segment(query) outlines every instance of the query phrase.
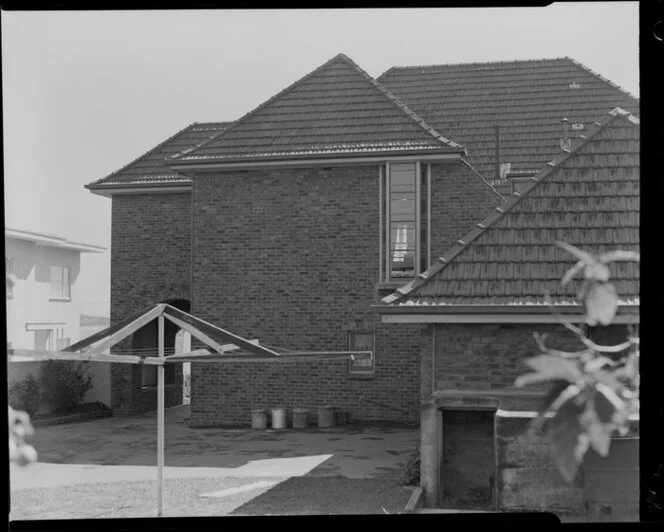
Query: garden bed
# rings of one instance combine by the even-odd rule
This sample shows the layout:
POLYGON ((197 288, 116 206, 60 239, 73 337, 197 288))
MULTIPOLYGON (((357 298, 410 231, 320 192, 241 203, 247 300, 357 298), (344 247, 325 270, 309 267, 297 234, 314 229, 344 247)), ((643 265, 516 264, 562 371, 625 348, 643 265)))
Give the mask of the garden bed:
POLYGON ((32 426, 36 427, 70 423, 75 423, 104 418, 112 416, 112 410, 102 403, 98 402, 92 402, 90 403, 83 403, 79 405, 74 409, 68 412, 53 412, 46 414, 37 414, 31 417, 32 426))

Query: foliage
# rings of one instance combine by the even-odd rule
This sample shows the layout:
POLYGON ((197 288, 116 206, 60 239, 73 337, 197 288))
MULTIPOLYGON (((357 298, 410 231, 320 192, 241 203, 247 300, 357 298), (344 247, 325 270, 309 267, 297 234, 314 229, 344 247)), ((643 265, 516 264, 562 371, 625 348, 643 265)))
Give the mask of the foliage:
POLYGON ((24 411, 31 417, 39 410, 42 405, 41 391, 39 383, 33 375, 29 374, 23 380, 12 383, 9 389, 8 395, 9 403, 16 410, 24 411))
POLYGON ((55 412, 67 412, 72 410, 83 401, 84 396, 92 387, 92 376, 87 374, 88 364, 71 361, 63 361, 47 360, 43 366, 40 375, 40 380, 43 399, 51 408, 55 412))
MULTIPOLYGON (((568 482, 572 482, 587 450, 592 447, 600 456, 607 456, 610 448, 611 438, 616 432, 624 436, 628 432, 629 416, 639 410, 639 334, 632 328, 625 342, 612 346, 598 345, 587 337, 585 326, 577 327, 560 316, 556 316, 559 322, 578 337, 585 348, 577 352, 565 352, 548 348, 545 343, 545 336, 536 333, 535 338, 541 353, 525 362, 533 371, 518 378, 515 383, 517 387, 548 381, 553 383, 538 415, 531 424, 531 434, 542 429, 548 419, 547 432, 557 467, 568 482)), ((578 262, 563 277, 562 284, 566 286, 577 274, 583 274, 577 297, 583 306, 586 326, 607 326, 614 320, 618 307, 618 295, 610 280, 608 264, 614 261, 640 261, 639 253, 617 251, 596 256, 564 243, 558 245, 578 258, 578 262)))
POLYGON ((400 478, 400 484, 408 486, 418 486, 420 483, 420 457, 421 455, 419 446, 411 452, 404 470, 400 478))
POLYGON ((24 466, 37 461, 37 453, 33 447, 25 443, 25 439, 33 434, 34 430, 30 422, 29 416, 26 412, 16 411, 12 407, 8 407, 9 443, 9 447, 10 461, 20 466, 24 466))

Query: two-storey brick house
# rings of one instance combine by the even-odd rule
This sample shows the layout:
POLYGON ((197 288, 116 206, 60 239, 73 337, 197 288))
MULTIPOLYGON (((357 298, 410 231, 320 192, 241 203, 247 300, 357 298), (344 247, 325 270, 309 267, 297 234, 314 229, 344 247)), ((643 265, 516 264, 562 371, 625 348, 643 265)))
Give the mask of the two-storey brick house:
MULTIPOLYGON (((282 361, 259 364, 230 363, 192 368, 191 424, 195 426, 247 423, 253 407, 305 407, 313 414, 317 406, 330 404, 348 411, 354 420, 417 421, 420 413, 420 323, 384 324, 370 305, 423 273, 476 223, 504 200, 488 183, 489 178, 505 189, 507 179, 532 177, 558 153, 565 134, 561 118, 586 127, 615 105, 635 110, 637 101, 599 76, 568 59, 539 61, 392 69, 376 80, 345 56, 340 54, 233 123, 194 123, 116 173, 87 186, 92 192, 113 198, 111 318, 114 323, 155 302, 172 301, 196 315, 240 335, 259 339, 263 344, 298 350, 373 349, 372 366, 355 368, 346 361, 282 361)), ((143 385, 140 367, 114 367, 113 404, 115 414, 132 414, 155 407, 157 391, 143 385)), ((180 373, 177 369, 167 391, 167 406, 181 402, 180 373)), ((147 343, 137 337, 136 348, 147 343)))

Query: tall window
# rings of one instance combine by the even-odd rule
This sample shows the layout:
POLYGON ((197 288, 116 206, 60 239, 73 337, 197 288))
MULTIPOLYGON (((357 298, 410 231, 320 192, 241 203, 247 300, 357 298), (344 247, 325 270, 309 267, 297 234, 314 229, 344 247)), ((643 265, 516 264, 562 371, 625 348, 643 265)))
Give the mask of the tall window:
POLYGON ((50 298, 55 299, 70 299, 71 296, 70 291, 70 268, 67 266, 51 266, 50 298))
POLYGON ((428 196, 428 165, 417 163, 391 163, 381 168, 381 190, 384 190, 384 219, 385 233, 383 253, 383 241, 381 237, 381 261, 386 261, 381 280, 407 280, 427 269, 429 263, 428 196))

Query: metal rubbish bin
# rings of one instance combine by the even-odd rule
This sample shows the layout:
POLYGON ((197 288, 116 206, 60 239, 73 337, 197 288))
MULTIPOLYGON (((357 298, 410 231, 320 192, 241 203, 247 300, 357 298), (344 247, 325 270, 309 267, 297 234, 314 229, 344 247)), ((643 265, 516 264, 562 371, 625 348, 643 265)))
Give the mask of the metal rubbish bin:
POLYGON ((284 408, 273 408, 272 411, 272 429, 286 429, 286 414, 284 408))
POLYGON ((318 426, 321 428, 327 428, 335 426, 335 416, 334 407, 330 406, 321 406, 318 410, 318 426))
POLYGON ((309 427, 308 426, 307 411, 302 408, 294 408, 292 412, 292 424, 293 428, 301 429, 309 427))
POLYGON ((267 411, 260 409, 252 410, 252 429, 267 429, 268 420, 267 411))

